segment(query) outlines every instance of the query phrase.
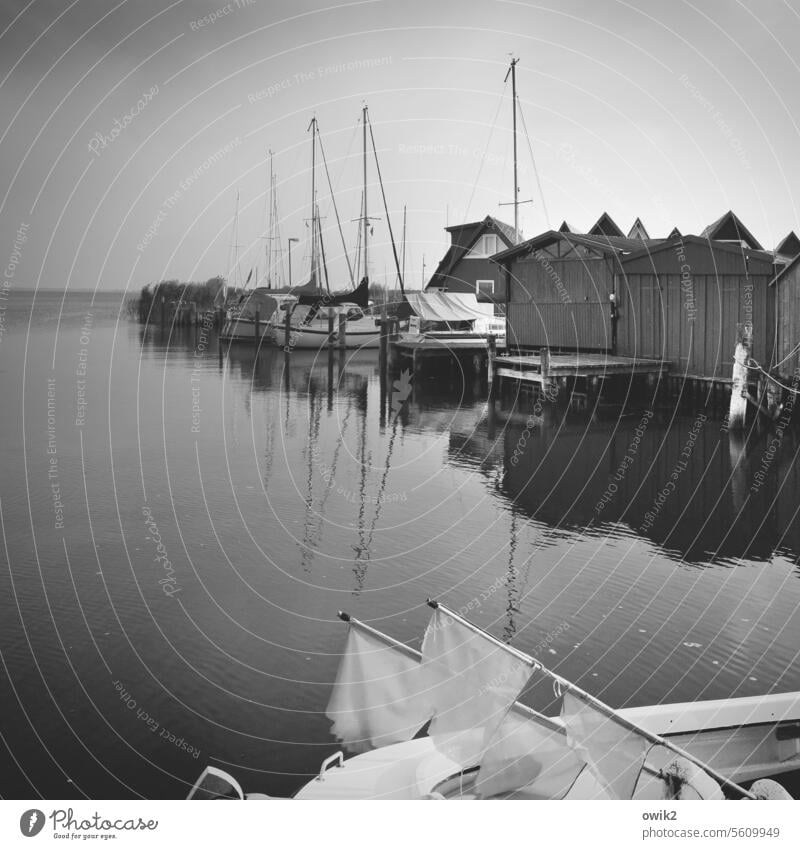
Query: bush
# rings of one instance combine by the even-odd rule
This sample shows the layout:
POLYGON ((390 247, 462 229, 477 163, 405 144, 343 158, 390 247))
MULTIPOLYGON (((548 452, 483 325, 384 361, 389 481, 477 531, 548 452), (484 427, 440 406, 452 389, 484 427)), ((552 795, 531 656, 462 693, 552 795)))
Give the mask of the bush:
POLYGON ((150 314, 159 309, 162 296, 172 309, 185 305, 196 304, 198 312, 214 308, 218 297, 224 285, 224 279, 218 276, 203 282, 183 282, 176 280, 168 280, 153 284, 148 284, 143 287, 138 297, 129 302, 126 308, 130 315, 138 316, 139 321, 146 322, 155 318, 150 314))

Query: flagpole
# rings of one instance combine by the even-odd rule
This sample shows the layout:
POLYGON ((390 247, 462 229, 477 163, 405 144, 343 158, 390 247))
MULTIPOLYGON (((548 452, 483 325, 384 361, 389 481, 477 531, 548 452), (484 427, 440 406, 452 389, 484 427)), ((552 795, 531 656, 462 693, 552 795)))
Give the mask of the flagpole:
POLYGON ((614 720, 628 730, 638 734, 654 744, 663 746, 700 767, 723 786, 746 798, 755 799, 754 795, 726 777, 690 753, 666 739, 651 732, 622 716, 612 708, 576 685, 553 672, 536 659, 507 645, 483 629, 471 623, 438 602, 428 599, 427 604, 434 609, 440 609, 460 623, 526 662, 535 670, 539 670, 550 677, 575 696, 609 718, 614 720))
POLYGON ((352 617, 344 611, 339 611, 338 616, 341 620, 349 624, 355 625, 389 643, 395 647, 404 651, 416 660, 422 661, 422 654, 418 651, 382 632, 352 617))
MULTIPOLYGON (((423 657, 421 652, 412 648, 384 633, 352 617, 344 611, 338 611, 338 617, 345 623, 355 625, 406 653, 413 658, 422 663, 423 657)), ((522 714, 530 720, 539 723, 549 730, 566 736, 566 729, 562 723, 544 715, 519 701, 515 701, 509 709, 509 712, 513 711, 522 714)), ((515 652, 528 663, 533 659, 495 639, 492 635, 463 620, 466 625, 472 628, 482 636, 486 637, 499 644, 502 648, 515 652)), ((660 772, 654 768, 644 764, 642 770, 653 777, 660 777, 660 772)), ((435 608, 440 605, 436 602, 428 599, 428 604, 435 608)))

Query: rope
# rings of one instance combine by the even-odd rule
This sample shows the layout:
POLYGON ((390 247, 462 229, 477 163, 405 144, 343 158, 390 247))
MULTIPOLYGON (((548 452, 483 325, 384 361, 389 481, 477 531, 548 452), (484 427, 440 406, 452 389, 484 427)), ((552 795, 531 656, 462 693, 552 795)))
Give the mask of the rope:
POLYGON ((776 363, 774 367, 776 368, 784 363, 794 355, 800 348, 800 342, 790 352, 785 358, 780 361, 776 363))
POLYGON ((351 263, 347 248, 336 201, 325 154, 321 136, 318 135, 319 144, 324 166, 332 203, 339 233, 342 242, 343 252, 346 258, 351 284, 355 289, 355 280, 351 263))
POLYGON ((395 242, 392 229, 386 197, 380 169, 371 121, 367 114, 367 119, 373 150, 377 173, 383 201, 395 263, 401 291, 404 295, 404 286, 395 242))
MULTIPOLYGON (((329 280, 323 239, 321 230, 318 226, 319 236, 319 243, 325 281, 325 287, 329 295, 330 293, 329 280)), ((317 208, 317 217, 319 220, 319 212, 317 208)))
POLYGON ((534 154, 532 145, 526 124, 523 110, 520 108, 519 112, 522 122, 523 128, 528 145, 538 189, 547 226, 550 227, 550 220, 546 205, 539 174, 534 154))
POLYGON ((466 207, 464 221, 468 220, 469 211, 478 185, 487 156, 489 148, 501 109, 508 84, 506 79, 498 100, 498 105, 490 129, 483 155, 481 159, 470 197, 466 207))
POLYGON ((765 377, 791 394, 796 395, 800 395, 800 390, 788 386, 763 369, 763 368, 757 361, 752 358, 750 358, 748 365, 753 368, 762 373, 765 377))

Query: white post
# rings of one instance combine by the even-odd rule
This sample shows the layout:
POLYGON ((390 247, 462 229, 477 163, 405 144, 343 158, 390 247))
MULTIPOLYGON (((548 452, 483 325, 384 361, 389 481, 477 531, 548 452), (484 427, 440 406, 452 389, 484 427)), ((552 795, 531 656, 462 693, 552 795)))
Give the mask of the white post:
POLYGON ((732 383, 728 422, 729 429, 733 430, 744 429, 747 403, 748 364, 750 353, 750 341, 748 337, 740 332, 739 339, 735 350, 732 374, 732 383))

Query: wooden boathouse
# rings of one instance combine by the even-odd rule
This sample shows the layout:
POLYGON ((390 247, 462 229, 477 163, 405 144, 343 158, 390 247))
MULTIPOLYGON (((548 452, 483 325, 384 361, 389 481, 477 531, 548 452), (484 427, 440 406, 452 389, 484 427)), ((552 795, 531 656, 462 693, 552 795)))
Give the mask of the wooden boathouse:
POLYGON ((778 378, 785 384, 791 384, 796 390, 800 371, 800 252, 776 276, 771 282, 770 287, 775 297, 777 315, 775 356, 773 370, 778 378))
POLYGON ((505 303, 504 279, 497 264, 492 260, 492 256, 511 247, 521 240, 516 236, 513 227, 489 215, 480 221, 447 227, 446 231, 450 234, 451 243, 424 290, 475 294, 480 302, 505 303))
MULTIPOLYGON (((498 358, 498 367, 534 373, 540 368, 539 352, 546 349, 552 362, 571 354, 588 362, 590 355, 598 360, 598 368, 573 368, 574 375, 607 374, 611 365, 617 374, 641 372, 643 364, 652 374, 668 371, 678 382, 711 383, 716 389, 731 383, 734 352, 741 336, 751 341, 750 356, 767 371, 774 360, 776 311, 775 280, 777 270, 775 254, 765 251, 734 214, 728 212, 705 230, 703 236, 675 235, 665 239, 644 239, 644 228, 634 227, 635 238, 599 233, 580 234, 552 230, 500 253, 493 259, 504 268, 506 280, 507 348, 514 361, 498 358)), ((602 219, 594 229, 612 230, 608 222, 602 219)))

